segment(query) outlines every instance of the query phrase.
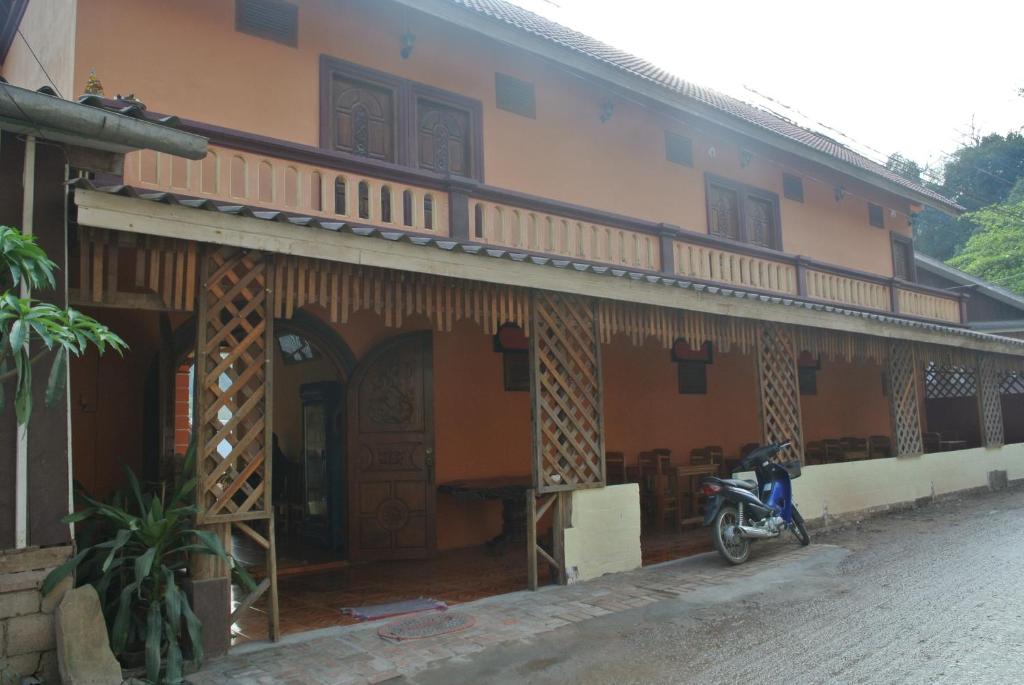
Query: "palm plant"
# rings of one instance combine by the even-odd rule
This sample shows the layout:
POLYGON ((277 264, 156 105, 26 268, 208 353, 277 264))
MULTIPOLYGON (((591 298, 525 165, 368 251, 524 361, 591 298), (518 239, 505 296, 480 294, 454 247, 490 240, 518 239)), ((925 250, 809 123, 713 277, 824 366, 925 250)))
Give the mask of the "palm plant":
MULTIPOLYGON (((127 468, 128 487, 114 495, 110 503, 102 503, 80 491, 76 494, 85 507, 65 518, 67 522, 80 523, 79 553, 49 574, 43 586, 44 595, 71 573, 77 570, 77 585, 92 584, 101 598, 110 636, 111 648, 120 658, 140 647, 144 649, 146 677, 150 683, 182 683, 184 657, 189 654, 197 664, 203 659, 201 626, 182 587, 189 555, 204 554, 230 561, 219 539, 212 532, 194 529, 194 518, 199 509, 192 504, 196 479, 180 476, 169 490, 164 484, 151 492, 144 492, 136 476, 127 468)), ((194 473, 195 446, 193 441, 186 454, 182 474, 194 473)), ((241 567, 234 569, 235 576, 251 590, 256 585, 241 567)))
POLYGON ((54 352, 44 399, 49 406, 55 403, 66 386, 68 354, 81 355, 91 343, 102 353, 109 347, 121 353, 126 346, 122 339, 94 319, 71 308, 63 308, 18 295, 16 289, 55 288, 54 272, 56 265, 37 244, 33 236, 26 236, 15 228, 0 226, 0 321, 0 411, 5 407, 4 383, 15 380, 15 411, 19 425, 27 423, 32 412, 32 366, 54 352), (43 344, 33 352, 33 341, 38 341, 43 344))

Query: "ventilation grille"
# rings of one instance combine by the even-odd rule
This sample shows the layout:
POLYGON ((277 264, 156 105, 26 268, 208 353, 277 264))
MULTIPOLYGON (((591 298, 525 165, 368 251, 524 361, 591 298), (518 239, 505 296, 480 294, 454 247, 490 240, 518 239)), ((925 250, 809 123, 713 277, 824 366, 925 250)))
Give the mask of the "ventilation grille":
POLYGON ((297 46, 298 30, 297 18, 298 10, 297 6, 282 0, 236 0, 236 30, 241 32, 275 41, 293 47, 297 46))
POLYGON ((684 166, 693 166, 693 159, 692 142, 690 138, 681 135, 666 131, 665 135, 666 153, 666 157, 667 161, 684 166))
POLYGON ((531 118, 536 118, 536 110, 535 93, 533 84, 505 74, 496 73, 496 104, 498 108, 531 118))

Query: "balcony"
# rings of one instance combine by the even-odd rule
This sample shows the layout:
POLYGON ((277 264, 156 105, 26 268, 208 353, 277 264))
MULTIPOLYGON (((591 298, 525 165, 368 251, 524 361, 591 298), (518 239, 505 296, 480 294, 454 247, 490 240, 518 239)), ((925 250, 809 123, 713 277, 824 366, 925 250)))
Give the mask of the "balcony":
POLYGON ((398 229, 640 271, 666 274, 712 285, 729 286, 776 296, 790 296, 826 304, 953 324, 962 324, 961 298, 945 291, 681 229, 542 198, 395 165, 383 164, 309 147, 204 126, 199 132, 212 138, 208 157, 195 162, 152 151, 135 152, 126 157, 123 182, 132 186, 260 208, 398 229))

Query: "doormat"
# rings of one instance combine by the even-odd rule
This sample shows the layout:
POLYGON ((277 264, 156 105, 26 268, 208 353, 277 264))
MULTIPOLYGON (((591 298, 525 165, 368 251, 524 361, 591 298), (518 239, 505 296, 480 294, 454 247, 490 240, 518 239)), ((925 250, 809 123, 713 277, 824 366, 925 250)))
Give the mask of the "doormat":
POLYGON ((378 635, 384 639, 394 641, 402 641, 420 639, 458 632, 471 628, 475 623, 475 618, 467 614, 448 612, 443 613, 412 617, 387 624, 378 630, 378 635))
POLYGON ((429 611, 445 611, 448 607, 444 601, 421 597, 416 599, 390 603, 341 608, 341 613, 350 615, 358 621, 376 620, 429 611))

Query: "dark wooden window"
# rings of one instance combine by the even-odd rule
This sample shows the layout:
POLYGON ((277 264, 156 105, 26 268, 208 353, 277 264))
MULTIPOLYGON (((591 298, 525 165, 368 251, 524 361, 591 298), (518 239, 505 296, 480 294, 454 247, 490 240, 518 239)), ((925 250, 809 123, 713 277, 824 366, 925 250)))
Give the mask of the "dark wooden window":
POLYGON ((665 135, 666 157, 667 161, 680 165, 693 167, 693 158, 692 139, 678 134, 666 131, 665 135))
POLYGON ((411 226, 413 222, 412 216, 413 210, 413 198, 411 190, 406 189, 403 193, 403 224, 407 226, 411 226))
POLYGON ((535 92, 533 84, 505 74, 495 73, 496 97, 496 106, 500 109, 531 118, 536 118, 536 109, 535 92))
POLYGON ((868 203, 869 224, 874 227, 880 228, 884 228, 884 212, 882 207, 872 203, 868 203))
POLYGON ((720 237, 754 244, 773 249, 781 249, 780 219, 778 196, 772 193, 715 177, 708 176, 706 186, 707 208, 709 233, 720 237))
POLYGON ((907 281, 912 281, 916 280, 915 276, 913 243, 911 239, 891 233, 893 263, 893 274, 895 278, 907 281))
POLYGON ((461 176, 471 176, 473 135, 471 113, 463 109, 421 98, 417 102, 418 131, 417 138, 419 167, 442 174, 450 173, 461 176))
POLYGON ((396 158, 396 112, 395 107, 396 95, 393 89, 385 85, 338 75, 333 80, 331 88, 332 122, 331 146, 334 150, 387 162, 394 162, 396 158))
POLYGON ((784 198, 799 202, 804 202, 804 194, 802 178, 793 174, 783 173, 783 182, 784 198))
POLYGON ((817 373, 818 369, 814 367, 804 366, 798 366, 798 372, 799 390, 801 395, 817 395, 817 373))
POLYGON ((346 201, 346 181, 340 176, 336 178, 335 185, 335 213, 342 215, 346 214, 346 201))
POLYGON ((530 376, 528 341, 521 328, 511 323, 506 323, 501 326, 494 338, 494 350, 502 354, 503 362, 503 383, 505 391, 518 392, 529 392, 530 376))
POLYGON ((707 394, 707 370, 708 366, 705 362, 695 361, 677 361, 678 373, 678 390, 680 394, 707 394))
POLYGON ((428 193, 424 196, 423 207, 424 227, 432 231, 434 227, 433 222, 433 208, 434 204, 432 195, 428 193))
POLYGON ((298 6, 282 0, 236 0, 235 26, 237 31, 267 39, 293 47, 297 46, 298 30, 298 6))

